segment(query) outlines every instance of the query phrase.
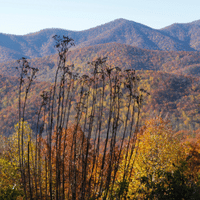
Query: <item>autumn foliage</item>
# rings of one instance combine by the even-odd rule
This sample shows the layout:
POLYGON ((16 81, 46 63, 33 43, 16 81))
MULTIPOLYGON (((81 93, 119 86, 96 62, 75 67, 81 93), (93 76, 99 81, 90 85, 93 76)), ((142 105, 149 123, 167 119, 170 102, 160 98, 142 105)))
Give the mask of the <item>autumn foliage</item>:
POLYGON ((16 132, 8 138, 2 138, 2 146, 0 151, 1 183, 1 193, 7 195, 10 190, 15 194, 15 199, 23 197, 25 199, 54 199, 58 200, 71 199, 91 200, 96 199, 161 199, 167 197, 170 185, 181 187, 179 179, 184 178, 184 190, 195 194, 199 194, 199 178, 200 150, 198 133, 193 139, 184 137, 173 131, 169 121, 157 116, 144 122, 140 121, 146 113, 142 113, 142 105, 145 105, 145 100, 149 100, 150 93, 140 85, 141 78, 134 70, 128 69, 123 70, 115 66, 106 65, 107 58, 98 58, 88 63, 91 67, 91 73, 79 74, 73 65, 66 65, 68 49, 74 45, 73 39, 64 36, 60 37, 55 34, 54 38, 56 42, 55 46, 58 52, 58 64, 55 74, 54 84, 48 90, 41 93, 41 102, 38 106, 36 128, 33 132, 25 120, 27 103, 35 75, 38 70, 29 66, 28 61, 24 58, 18 61, 19 65, 20 77, 18 106, 19 112, 19 122, 16 126, 16 132), (163 192, 159 193, 158 188, 162 188, 163 192))

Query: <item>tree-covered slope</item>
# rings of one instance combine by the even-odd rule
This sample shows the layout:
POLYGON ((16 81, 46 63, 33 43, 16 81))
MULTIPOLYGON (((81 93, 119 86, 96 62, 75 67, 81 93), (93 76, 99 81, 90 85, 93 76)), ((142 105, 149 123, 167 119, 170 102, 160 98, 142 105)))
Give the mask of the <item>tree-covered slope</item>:
MULTIPOLYGON (((173 73, 197 76, 197 78, 200 74, 200 52, 172 51, 146 50, 128 45, 121 44, 115 43, 107 43, 103 44, 92 46, 76 49, 69 52, 67 59, 68 64, 74 64, 76 68, 79 68, 79 72, 86 72, 91 69, 89 69, 87 63, 94 59, 98 57, 107 57, 107 64, 120 67, 123 69, 128 68, 139 70, 156 70, 173 73)), ((32 66, 39 68, 39 72, 37 76, 39 81, 53 81, 54 76, 57 64, 58 57, 56 53, 55 55, 38 58, 34 58, 29 61, 32 66)), ((19 76, 16 69, 17 63, 16 60, 4 63, 0 63, 0 74, 8 75, 13 76, 19 76)))
MULTIPOLYGON (((141 126, 144 121, 153 117, 160 115, 165 118, 167 117, 172 123, 173 128, 177 131, 186 129, 192 131, 200 128, 200 79, 189 75, 179 75, 171 73, 149 70, 137 70, 136 73, 141 76, 141 83, 140 81, 141 88, 143 88, 151 94, 144 97, 143 107, 141 113, 141 126)), ((2 76, 1 74, 0 79, 1 96, 0 101, 0 132, 7 136, 12 133, 14 129, 14 124, 16 124, 18 120, 18 90, 19 80, 14 77, 2 76)), ((51 83, 49 82, 35 82, 31 88, 28 98, 27 109, 26 108, 25 120, 29 122, 33 130, 36 130, 37 115, 36 113, 39 109, 41 99, 40 95, 43 90, 49 90, 51 83)), ((89 65, 87 70, 91 67, 89 65)))

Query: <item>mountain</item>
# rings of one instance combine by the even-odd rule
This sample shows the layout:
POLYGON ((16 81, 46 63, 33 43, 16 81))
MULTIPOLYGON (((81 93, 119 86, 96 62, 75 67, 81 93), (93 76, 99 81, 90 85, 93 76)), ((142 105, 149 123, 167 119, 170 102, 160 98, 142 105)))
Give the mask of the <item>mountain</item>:
POLYGON ((200 49, 200 20, 195 21, 190 23, 180 24, 173 24, 170 26, 166 27, 162 29, 161 28, 161 33, 162 32, 170 36, 171 37, 175 38, 176 40, 181 41, 185 44, 189 46, 193 49, 199 51, 200 49))
POLYGON ((118 19, 107 23, 87 30, 81 31, 74 31, 59 29, 48 29, 42 30, 38 32, 20 36, 14 35, 4 34, 0 33, 0 62, 5 62, 14 59, 18 59, 23 56, 30 58, 41 57, 51 55, 56 53, 55 49, 53 48, 54 44, 54 39, 51 37, 54 35, 63 35, 68 36, 74 39, 76 45, 75 48, 81 48, 95 45, 115 42, 145 49, 156 50, 179 51, 200 51, 200 21, 197 21, 185 24, 174 24, 159 30, 155 29, 149 27, 136 22, 123 19, 118 19))

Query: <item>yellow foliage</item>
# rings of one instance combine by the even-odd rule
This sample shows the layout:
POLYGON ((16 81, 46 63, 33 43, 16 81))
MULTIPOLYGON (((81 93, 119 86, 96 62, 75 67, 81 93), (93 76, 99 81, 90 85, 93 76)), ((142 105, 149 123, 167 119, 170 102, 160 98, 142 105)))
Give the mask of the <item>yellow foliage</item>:
MULTIPOLYGON (((129 186, 128 194, 131 198, 135 197, 138 198, 140 197, 133 194, 136 194, 138 189, 141 188, 145 189, 143 184, 142 186, 140 182, 140 177, 147 176, 150 174, 154 174, 153 180, 157 180, 156 173, 158 170, 173 171, 174 167, 174 164, 178 163, 184 156, 184 152, 182 151, 182 147, 178 140, 174 137, 173 132, 171 128, 168 123, 161 118, 160 117, 147 121, 139 134, 137 139, 135 148, 132 155, 130 155, 130 151, 127 161, 123 160, 120 173, 122 174, 126 165, 130 162, 127 175, 131 173, 130 179, 128 180, 129 186)), ((122 178, 119 173, 119 181, 122 181, 122 178)))
MULTIPOLYGON (((21 186, 21 176, 19 167, 19 163, 18 142, 18 123, 15 127, 16 132, 11 135, 11 136, 7 138, 1 136, 1 140, 0 159, 0 188, 6 189, 7 188, 13 188, 15 187, 19 189, 21 186)), ((24 157, 25 157, 24 161, 27 162, 27 147, 28 143, 30 140, 31 134, 32 132, 27 122, 24 122, 24 146, 26 147, 24 150, 24 157)), ((31 146, 32 153, 36 151, 35 150, 33 143, 31 143, 30 148, 31 146)), ((33 158, 33 155, 31 155, 31 158, 33 158)))

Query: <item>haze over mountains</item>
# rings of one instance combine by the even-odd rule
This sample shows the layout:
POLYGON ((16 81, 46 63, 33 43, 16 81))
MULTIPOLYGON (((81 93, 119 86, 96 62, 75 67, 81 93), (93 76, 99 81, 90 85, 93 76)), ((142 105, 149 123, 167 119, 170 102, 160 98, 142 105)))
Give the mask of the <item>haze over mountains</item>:
MULTIPOLYGON (((124 70, 129 68, 137 70, 147 70, 160 71, 168 73, 175 73, 195 76, 200 77, 200 51, 170 51, 148 50, 135 47, 128 45, 116 43, 107 43, 88 47, 78 48, 72 51, 68 54, 67 61, 68 65, 73 63, 77 70, 79 67, 79 72, 84 73, 90 71, 90 67, 87 63, 99 57, 107 57, 107 64, 113 66, 117 66, 124 70)), ((39 69, 37 76, 37 81, 47 81, 54 82, 54 78, 55 72, 57 68, 57 54, 54 55, 37 58, 30 59, 29 62, 32 66, 39 69)), ((19 76, 18 72, 15 67, 17 66, 16 60, 15 60, 4 63, 0 63, 0 74, 8 76, 19 76)))
POLYGON ((23 56, 30 58, 41 57, 49 55, 55 54, 56 52, 54 48, 54 41, 52 37, 54 34, 68 36, 74 39, 76 45, 75 48, 80 48, 89 46, 93 46, 99 44, 112 43, 114 42, 141 48, 144 49, 156 50, 177 51, 200 51, 200 20, 189 23, 183 24, 172 24, 172 25, 158 30, 135 22, 123 19, 118 19, 97 27, 82 31, 74 31, 59 29, 48 29, 42 30, 38 32, 25 35, 21 36, 5 34, 0 33, 0 62, 4 62, 9 61, 13 59, 18 59, 23 56))

